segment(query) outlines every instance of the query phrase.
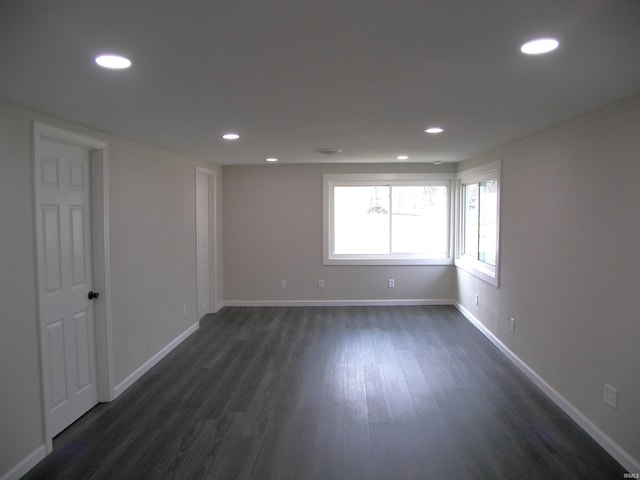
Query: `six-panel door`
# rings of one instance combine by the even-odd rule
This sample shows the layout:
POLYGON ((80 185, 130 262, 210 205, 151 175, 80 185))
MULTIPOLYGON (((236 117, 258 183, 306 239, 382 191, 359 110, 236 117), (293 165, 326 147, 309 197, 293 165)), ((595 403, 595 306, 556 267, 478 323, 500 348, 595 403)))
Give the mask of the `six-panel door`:
POLYGON ((96 344, 93 305, 87 296, 92 287, 90 152, 80 147, 43 139, 39 144, 39 155, 36 161, 36 187, 38 191, 38 249, 41 320, 46 407, 49 413, 51 436, 56 435, 97 403, 96 344))

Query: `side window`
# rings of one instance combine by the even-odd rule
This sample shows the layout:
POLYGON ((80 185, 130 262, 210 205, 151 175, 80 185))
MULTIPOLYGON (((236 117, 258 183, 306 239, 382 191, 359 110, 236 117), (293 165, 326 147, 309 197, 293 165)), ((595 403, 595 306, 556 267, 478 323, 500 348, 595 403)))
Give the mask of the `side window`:
POLYGON ((500 181, 500 163, 494 163, 476 169, 460 172, 458 176, 458 216, 459 220, 456 265, 466 270, 493 285, 498 286, 499 280, 499 203, 500 181))

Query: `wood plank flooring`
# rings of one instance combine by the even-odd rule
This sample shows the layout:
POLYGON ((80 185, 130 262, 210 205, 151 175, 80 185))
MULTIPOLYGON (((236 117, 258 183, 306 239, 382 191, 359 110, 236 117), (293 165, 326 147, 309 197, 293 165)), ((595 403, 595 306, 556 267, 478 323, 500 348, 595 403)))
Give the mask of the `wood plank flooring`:
POLYGON ((54 440, 54 451, 23 479, 27 480, 117 479, 246 479, 250 480, 363 479, 532 479, 621 479, 626 471, 554 405, 451 306, 412 306, 408 307, 316 307, 226 308, 203 319, 201 328, 114 402, 97 406, 54 440))

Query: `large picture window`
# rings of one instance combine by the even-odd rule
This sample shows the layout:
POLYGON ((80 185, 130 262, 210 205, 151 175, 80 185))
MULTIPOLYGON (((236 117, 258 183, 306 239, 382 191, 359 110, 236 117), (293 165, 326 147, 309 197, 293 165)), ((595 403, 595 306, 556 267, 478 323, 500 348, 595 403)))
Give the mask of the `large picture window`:
POLYGON ((452 263, 451 246, 451 188, 452 180, 451 176, 417 174, 413 175, 325 175, 325 264, 443 264, 452 263))
POLYGON ((458 211, 459 223, 456 265, 470 272, 494 285, 498 286, 499 236, 499 205, 500 163, 495 163, 478 168, 458 173, 459 185, 458 211))

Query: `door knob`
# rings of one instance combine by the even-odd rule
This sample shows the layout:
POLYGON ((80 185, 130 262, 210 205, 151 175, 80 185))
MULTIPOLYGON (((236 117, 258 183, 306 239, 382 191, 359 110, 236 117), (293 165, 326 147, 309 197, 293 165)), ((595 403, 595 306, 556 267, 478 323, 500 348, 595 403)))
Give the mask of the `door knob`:
POLYGON ((97 292, 90 291, 88 294, 88 299, 91 300, 96 299, 98 298, 100 294, 97 292))

